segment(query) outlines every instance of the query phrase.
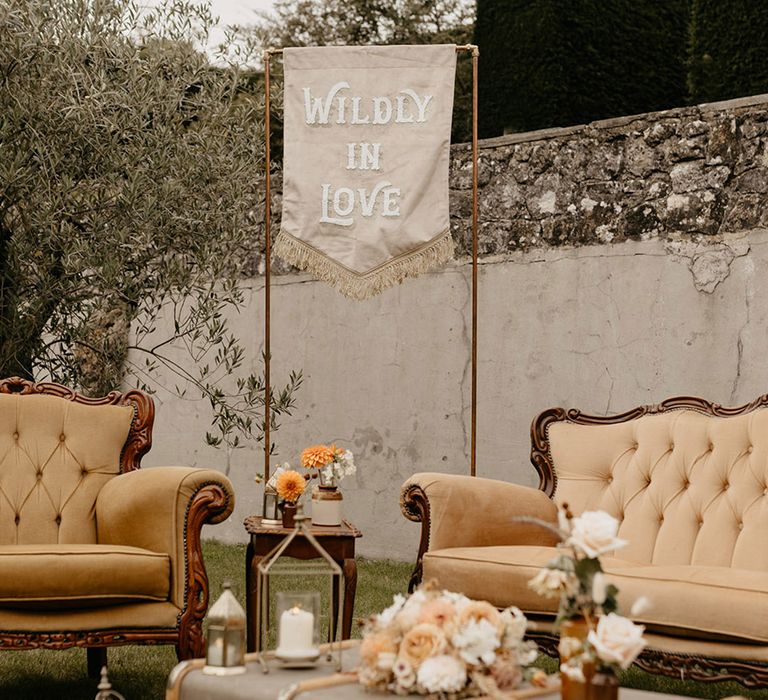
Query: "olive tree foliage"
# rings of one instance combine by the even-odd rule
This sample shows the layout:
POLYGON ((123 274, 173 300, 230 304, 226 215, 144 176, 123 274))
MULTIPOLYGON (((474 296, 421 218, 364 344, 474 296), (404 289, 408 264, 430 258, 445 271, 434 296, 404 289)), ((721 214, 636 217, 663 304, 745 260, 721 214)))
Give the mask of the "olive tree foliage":
MULTIPOLYGON (((248 38, 248 46, 259 45, 266 47, 389 44, 432 44, 445 43, 466 44, 472 41, 475 15, 475 0, 276 0, 272 12, 260 12, 254 26, 243 29, 240 33, 248 38)), ((471 94, 472 78, 470 62, 465 58, 459 61, 457 69, 452 136, 454 143, 471 139, 471 94)))
MULTIPOLYGON (((0 5, 0 374, 52 379, 97 395, 124 384, 136 384, 151 390, 161 385, 178 394, 206 398, 213 408, 214 431, 207 436, 209 444, 236 448, 244 438, 263 439, 263 382, 259 367, 247 367, 243 344, 230 327, 230 319, 244 308, 243 276, 252 268, 263 243, 263 191, 259 176, 263 163, 263 107, 254 96, 254 75, 233 62, 215 68, 198 48, 214 21, 206 5, 172 0, 149 12, 131 0, 4 0, 0 5)), ((285 386, 273 396, 274 418, 291 410, 301 377, 293 373, 285 386)))

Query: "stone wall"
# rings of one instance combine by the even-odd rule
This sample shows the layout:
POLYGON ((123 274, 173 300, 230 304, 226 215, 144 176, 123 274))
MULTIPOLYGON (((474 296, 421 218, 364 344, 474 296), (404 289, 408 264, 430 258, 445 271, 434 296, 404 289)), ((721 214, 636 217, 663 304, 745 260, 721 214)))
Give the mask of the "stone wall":
MULTIPOLYGON (((488 140, 481 146, 481 260, 479 280, 478 468, 480 476, 533 485, 536 477, 528 459, 530 421, 537 412, 558 404, 599 413, 620 411, 678 394, 701 395, 724 404, 741 403, 768 391, 768 364, 764 361, 768 312, 767 97, 488 140)), ((362 303, 346 300, 330 287, 297 272, 276 276, 273 289, 273 379, 278 384, 290 369, 303 368, 306 378, 294 417, 285 420, 276 437, 279 461, 296 461, 301 447, 324 439, 354 450, 360 472, 344 486, 346 514, 365 532, 358 550, 367 555, 409 559, 415 555, 419 528, 399 515, 398 498, 401 481, 416 471, 433 470, 465 474, 469 472, 470 265, 464 258, 362 303)), ((224 466, 228 455, 203 445, 210 412, 205 403, 181 400, 159 391, 155 443, 145 463, 224 466)), ((252 478, 262 462, 260 446, 250 446, 228 456, 239 500, 234 516, 206 534, 232 541, 244 541, 242 518, 258 509, 259 495, 252 478)), ((467 146, 454 146, 451 184, 455 236, 467 246, 471 175, 467 146)), ((263 282, 258 278, 246 282, 247 308, 232 321, 251 353, 248 362, 256 367, 261 353, 263 282)))

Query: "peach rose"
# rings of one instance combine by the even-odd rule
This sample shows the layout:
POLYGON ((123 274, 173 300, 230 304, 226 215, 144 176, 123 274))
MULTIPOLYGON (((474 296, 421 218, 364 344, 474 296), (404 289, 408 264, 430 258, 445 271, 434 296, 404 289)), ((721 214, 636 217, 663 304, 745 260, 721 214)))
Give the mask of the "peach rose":
POLYGON ((478 622, 481 620, 486 620, 498 631, 499 637, 502 637, 504 632, 504 623, 499 612, 494 606, 487 602, 483 601, 472 601, 463 609, 460 615, 460 622, 462 625, 472 620, 478 622))
POLYGON ((418 623, 424 623, 433 624, 441 628, 445 628, 447 624, 453 621, 456 615, 456 608, 449 601, 439 599, 428 602, 421 609, 418 619, 418 623))
POLYGON ((397 645, 394 639, 389 635, 385 633, 375 633, 366 636, 363 640, 360 647, 360 655, 363 662, 370 667, 377 667, 379 662, 379 656, 382 654, 395 654, 397 651, 397 645))
POLYGON ((442 654, 446 647, 446 637, 440 628, 434 624, 422 623, 415 626, 405 634, 401 643, 398 659, 408 662, 413 669, 417 669, 425 659, 442 654))

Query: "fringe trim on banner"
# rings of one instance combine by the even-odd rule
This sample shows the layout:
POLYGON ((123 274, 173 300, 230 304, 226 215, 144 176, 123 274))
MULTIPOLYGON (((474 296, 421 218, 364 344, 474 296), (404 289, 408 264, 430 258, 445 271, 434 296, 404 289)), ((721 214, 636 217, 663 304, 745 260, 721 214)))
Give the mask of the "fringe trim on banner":
POLYGON ((357 300, 366 300, 380 293, 385 289, 402 282, 405 278, 420 275, 452 259, 454 255, 454 245, 449 229, 422 246, 409 253, 404 254, 364 274, 358 274, 338 263, 316 249, 291 235, 280 230, 273 247, 274 254, 301 270, 307 270, 317 278, 334 286, 346 297, 357 300))

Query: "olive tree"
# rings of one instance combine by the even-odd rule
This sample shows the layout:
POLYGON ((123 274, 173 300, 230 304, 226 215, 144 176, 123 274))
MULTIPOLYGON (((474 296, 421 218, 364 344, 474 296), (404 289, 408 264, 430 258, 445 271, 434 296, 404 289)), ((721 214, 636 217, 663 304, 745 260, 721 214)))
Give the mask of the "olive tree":
MULTIPOLYGON (((236 447, 244 436, 263 440, 263 383, 259 368, 245 367, 245 349, 228 322, 244 305, 242 278, 257 268, 263 243, 263 190, 259 175, 263 166, 263 129, 255 74, 242 66, 249 57, 214 66, 200 49, 213 22, 209 7, 176 0, 147 11, 132 0, 5 0, 0 6, 0 375, 48 377, 97 395, 128 382, 151 388, 173 376, 170 389, 207 398, 213 407, 215 431, 207 436, 210 444, 236 447)), ((273 398, 275 415, 290 411, 301 376, 295 373, 273 398)))

